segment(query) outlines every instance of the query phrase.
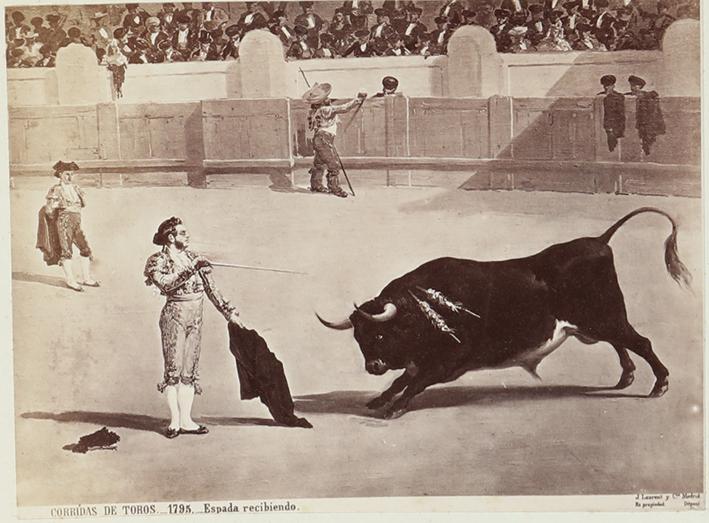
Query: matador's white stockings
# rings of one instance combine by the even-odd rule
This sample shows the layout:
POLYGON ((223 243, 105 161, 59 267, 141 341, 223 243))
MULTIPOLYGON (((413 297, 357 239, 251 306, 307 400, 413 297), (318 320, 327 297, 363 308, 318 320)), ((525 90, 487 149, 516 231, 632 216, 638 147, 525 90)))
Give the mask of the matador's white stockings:
POLYGON ((73 271, 71 265, 71 260, 63 260, 61 263, 62 270, 63 270, 66 282, 69 287, 75 289, 81 289, 74 276, 73 271))
POLYGON ((199 426, 191 419, 191 412, 195 391, 194 386, 181 383, 177 385, 168 385, 165 389, 167 400, 171 415, 171 420, 169 428, 174 429, 196 430, 199 426))
POLYGON ((83 277, 83 283, 90 285, 95 284, 96 282, 91 275, 91 261, 90 257, 80 256, 81 265, 83 277))

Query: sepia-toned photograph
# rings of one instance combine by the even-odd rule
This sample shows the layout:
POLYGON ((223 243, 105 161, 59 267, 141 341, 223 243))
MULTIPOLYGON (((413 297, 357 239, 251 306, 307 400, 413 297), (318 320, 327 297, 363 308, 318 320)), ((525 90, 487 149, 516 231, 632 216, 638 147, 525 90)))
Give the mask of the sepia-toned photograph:
POLYGON ((9 409, 12 425, 14 514, 20 519, 48 519, 218 515, 344 512, 666 512, 705 512, 704 251, 701 128, 701 29, 699 0, 466 0, 50 4, 4 2, 7 161, 2 182, 8 192, 9 289, 3 291, 11 327, 9 409))

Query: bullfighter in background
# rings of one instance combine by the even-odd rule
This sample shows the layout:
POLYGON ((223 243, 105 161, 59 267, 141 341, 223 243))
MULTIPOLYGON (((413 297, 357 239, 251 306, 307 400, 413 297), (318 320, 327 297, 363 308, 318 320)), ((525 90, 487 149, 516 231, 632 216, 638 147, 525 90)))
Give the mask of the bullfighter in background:
POLYGON ((334 143, 338 125, 340 121, 339 114, 347 112, 357 105, 362 103, 367 96, 366 92, 360 91, 356 98, 344 104, 334 105, 329 97, 333 87, 328 83, 316 84, 303 94, 303 99, 311 105, 308 117, 308 129, 313 132, 314 164, 310 171, 310 190, 314 192, 329 192, 334 195, 343 198, 347 197, 347 193, 340 187, 339 174, 341 167, 334 143), (327 168, 327 189, 323 186, 322 181, 323 173, 327 168))
POLYGON ((663 115, 661 110, 659 94, 655 91, 644 91, 643 88, 646 84, 645 80, 632 74, 628 79, 631 89, 630 95, 636 96, 636 126, 642 146, 643 152, 646 156, 650 154, 650 146, 655 143, 657 135, 665 134, 665 125, 663 115))
POLYGON ((91 275, 91 261, 92 253, 81 226, 81 210, 86 204, 86 194, 73 180, 74 172, 80 168, 75 162, 58 161, 53 167, 54 176, 61 180, 49 189, 45 204, 40 211, 36 247, 42 251, 47 265, 61 265, 65 276, 66 284, 69 288, 78 292, 83 292, 83 286, 99 287, 99 283, 91 275), (75 277, 71 265, 74 244, 79 248, 83 280, 79 283, 75 277))
POLYGON ((625 99, 623 94, 615 91, 616 77, 613 75, 605 75, 599 80, 604 90, 597 94, 605 94, 603 101, 603 127, 607 135, 607 142, 609 151, 614 151, 618 143, 618 139, 624 136, 625 126, 625 99))

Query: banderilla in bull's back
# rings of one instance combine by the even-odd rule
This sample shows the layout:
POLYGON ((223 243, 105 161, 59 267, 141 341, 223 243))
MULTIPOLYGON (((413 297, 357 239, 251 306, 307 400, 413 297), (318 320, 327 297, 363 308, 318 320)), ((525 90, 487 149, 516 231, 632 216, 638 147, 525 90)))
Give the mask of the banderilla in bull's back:
POLYGON ((378 296, 356 307, 347 319, 333 322, 317 317, 326 327, 339 330, 353 329, 368 373, 380 376, 390 370, 403 370, 390 387, 367 404, 370 409, 384 408, 384 418, 395 418, 405 413, 411 399, 433 384, 453 381, 468 371, 487 368, 521 367, 538 379, 537 365, 571 336, 587 344, 606 342, 618 354, 622 374, 614 389, 625 389, 633 383, 635 366, 630 357, 629 351, 645 359, 655 375, 655 383, 648 396, 660 397, 669 389, 668 371, 654 351, 650 340, 638 333, 628 321, 625 301, 618 282, 610 240, 629 219, 644 213, 658 214, 669 220, 673 230, 665 240, 664 257, 667 272, 681 286, 690 287, 691 275, 677 254, 677 224, 669 214, 655 207, 644 207, 626 214, 598 237, 584 237, 552 245, 538 253, 524 258, 488 262, 448 257, 431 260, 388 284, 378 296))

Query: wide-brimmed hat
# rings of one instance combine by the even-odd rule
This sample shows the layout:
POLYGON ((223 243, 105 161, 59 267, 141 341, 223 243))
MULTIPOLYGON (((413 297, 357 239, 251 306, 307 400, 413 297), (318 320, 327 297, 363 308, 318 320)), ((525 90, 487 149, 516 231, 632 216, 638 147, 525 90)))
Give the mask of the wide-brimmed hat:
POLYGON ((543 12, 544 8, 543 5, 539 4, 531 4, 533 5, 529 5, 528 9, 530 13, 534 14, 543 12))
POLYGON ((225 34, 230 37, 234 36, 240 33, 240 28, 237 24, 233 24, 225 28, 225 34))
POLYGON ((511 16, 511 12, 507 9, 502 8, 500 9, 495 9, 494 14, 495 17, 500 18, 508 18, 511 16))
POLYGON ((159 26, 161 22, 159 18, 157 17, 152 16, 147 18, 145 23, 146 27, 157 26, 159 26))
POLYGON ((390 11, 386 9, 382 8, 378 8, 373 12, 378 16, 385 16, 389 17, 390 15, 390 11))
POLYGON ((462 13, 463 17, 467 18, 471 18, 475 17, 477 13, 474 11, 470 9, 464 9, 462 13))
POLYGON ((333 35, 329 33, 321 33, 319 36, 321 43, 332 43, 334 40, 334 35, 333 35))
POLYGON ((439 24, 445 23, 449 20, 445 17, 439 16, 434 19, 434 23, 439 24))
POLYGON ((120 39, 127 35, 127 30, 123 27, 117 27, 113 32, 113 38, 120 39))
POLYGON ((314 2, 310 1, 302 1, 298 3, 300 4, 299 5, 304 8, 313 6, 314 2))
POLYGON ((420 15, 423 13, 423 9, 419 7, 413 6, 411 6, 405 9, 411 13, 415 13, 419 15, 420 15))
POLYGON ((369 31, 363 29, 361 30, 355 31, 354 36, 357 38, 363 38, 369 36, 369 31))
POLYGON ((175 18, 175 19, 178 24, 190 24, 192 20, 191 20, 190 16, 184 13, 179 13, 175 18))
POLYGON ((332 90, 331 84, 327 83, 316 83, 302 95, 302 99, 311 104, 316 104, 321 103, 327 99, 330 94, 332 90))
POLYGON ((60 160, 55 163, 52 167, 54 171, 53 176, 59 177, 62 172, 79 170, 79 166, 74 162, 65 162, 60 160))
POLYGON ((51 23, 58 22, 61 18, 59 15, 55 14, 50 14, 46 15, 46 20, 51 23))
POLYGON ((91 17, 92 20, 98 20, 108 16, 108 12, 98 11, 99 12, 95 12, 91 17))

